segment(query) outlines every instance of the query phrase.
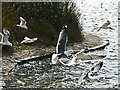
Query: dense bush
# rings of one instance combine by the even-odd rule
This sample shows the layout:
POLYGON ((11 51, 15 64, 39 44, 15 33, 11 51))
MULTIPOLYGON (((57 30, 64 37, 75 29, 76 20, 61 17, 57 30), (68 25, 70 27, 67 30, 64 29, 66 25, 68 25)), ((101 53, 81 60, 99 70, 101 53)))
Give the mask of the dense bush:
MULTIPOLYGON (((26 2, 5 2, 1 5, 3 5, 2 10, 2 17, 3 15, 2 22, 2 26, 8 28, 11 34, 10 38, 10 42, 14 43, 13 44, 12 50, 11 48, 10 51, 17 50, 29 49, 29 47, 41 47, 52 46, 56 46, 57 38, 58 40, 58 35, 63 25, 67 24, 68 26, 68 35, 69 39, 68 43, 81 42, 82 40, 82 36, 81 31, 82 29, 80 25, 79 20, 81 15, 78 11, 75 3, 65 2, 26 2), (31 38, 37 37, 40 39, 34 43, 26 45, 21 45, 20 43, 23 39, 26 35, 27 36, 31 38), (20 23, 19 18, 21 16, 26 19, 28 28, 28 30, 25 30, 15 26, 20 23)), ((4 49, 3 51, 10 49, 9 48, 5 46, 2 48, 4 49)))

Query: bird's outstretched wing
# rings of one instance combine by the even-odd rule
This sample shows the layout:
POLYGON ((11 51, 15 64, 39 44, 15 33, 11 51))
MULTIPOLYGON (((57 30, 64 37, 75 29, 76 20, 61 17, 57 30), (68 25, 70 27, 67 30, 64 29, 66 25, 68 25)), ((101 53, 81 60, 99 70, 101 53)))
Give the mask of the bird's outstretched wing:
POLYGON ((78 58, 76 59, 84 60, 88 60, 93 58, 89 57, 91 56, 84 53, 85 49, 82 49, 82 50, 76 53, 75 56, 78 58))
POLYGON ((105 29, 109 26, 107 25, 110 25, 110 21, 108 20, 96 31, 100 31, 101 28, 105 29))
POLYGON ((23 38, 26 40, 30 40, 30 38, 26 37, 23 38))
POLYGON ((67 32, 67 25, 63 26, 63 27, 59 35, 59 36, 56 48, 56 52, 57 54, 61 53, 65 53, 64 52, 66 49, 67 39, 68 41, 67 32))
POLYGON ((103 62, 100 62, 94 66, 88 73, 90 76, 94 76, 101 68, 103 66, 103 62))
POLYGON ((33 38, 34 41, 38 40, 37 36, 36 38, 33 38))
POLYGON ((25 25, 27 23, 26 20, 21 17, 20 18, 20 22, 21 20, 20 25, 25 25))
POLYGON ((78 81, 79 84, 81 84, 86 81, 90 81, 88 82, 95 81, 99 81, 99 80, 94 78, 93 76, 100 70, 103 65, 103 62, 100 62, 94 66, 85 76, 85 74, 81 76, 79 80, 78 81))
POLYGON ((108 20, 101 26, 103 27, 107 27, 110 23, 110 21, 108 20))

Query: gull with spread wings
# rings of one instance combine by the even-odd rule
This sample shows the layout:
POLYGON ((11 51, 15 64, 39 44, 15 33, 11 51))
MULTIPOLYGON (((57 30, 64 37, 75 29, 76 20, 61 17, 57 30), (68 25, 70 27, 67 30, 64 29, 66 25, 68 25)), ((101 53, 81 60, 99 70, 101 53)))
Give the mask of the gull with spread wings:
POLYGON ((109 27, 110 23, 110 21, 108 20, 96 31, 100 31, 102 29, 114 29, 111 27, 109 27))
POLYGON ((69 60, 67 56, 64 52, 66 51, 66 44, 68 40, 67 33, 67 25, 66 25, 64 26, 63 26, 59 35, 59 36, 56 48, 56 53, 52 55, 52 64, 56 64, 57 63, 59 59, 63 58, 65 58, 63 59, 68 61, 69 60))
POLYGON ((82 75, 78 81, 78 83, 82 85, 83 83, 85 86, 85 82, 89 82, 100 81, 98 79, 93 77, 96 73, 97 75, 97 71, 98 73, 99 71, 103 65, 103 62, 100 62, 97 64, 92 68, 90 68, 92 69, 88 71, 86 75, 82 75))
POLYGON ((0 45, 2 46, 3 45, 12 46, 12 43, 9 42, 10 33, 7 28, 3 28, 3 33, 0 33, 0 45))
POLYGON ((66 26, 62 26, 64 27, 62 28, 60 33, 59 36, 56 48, 56 53, 52 55, 52 64, 60 63, 64 65, 68 65, 69 66, 77 63, 78 60, 84 61, 82 60, 88 60, 101 59, 105 57, 106 56, 98 55, 89 55, 84 53, 84 50, 81 50, 78 52, 73 56, 72 56, 71 60, 68 56, 68 54, 73 53, 74 53, 74 50, 68 50, 69 52, 66 51, 66 45, 68 40, 67 29, 67 25, 64 25, 66 26))
POLYGON ((21 44, 26 43, 32 43, 36 41, 37 40, 38 40, 37 36, 36 38, 29 39, 31 38, 25 37, 23 41, 21 41, 21 44))
POLYGON ((15 25, 22 28, 23 28, 27 30, 28 30, 28 27, 26 25, 27 22, 26 21, 23 17, 20 17, 20 24, 15 25))

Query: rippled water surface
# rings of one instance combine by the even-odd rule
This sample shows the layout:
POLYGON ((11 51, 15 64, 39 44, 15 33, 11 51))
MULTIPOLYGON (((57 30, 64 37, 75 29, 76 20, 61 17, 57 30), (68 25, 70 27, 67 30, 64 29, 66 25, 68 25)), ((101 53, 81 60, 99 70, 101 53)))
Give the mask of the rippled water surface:
POLYGON ((51 58, 47 58, 43 60, 31 61, 27 63, 21 64, 16 66, 10 74, 10 76, 13 80, 13 83, 17 85, 18 87, 31 88, 48 88, 52 87, 57 88, 82 88, 80 87, 89 88, 117 88, 118 84, 118 45, 117 47, 118 39, 118 20, 117 22, 118 14, 117 10, 118 6, 118 0, 112 1, 114 0, 81 0, 81 3, 80 0, 79 1, 78 5, 81 9, 83 14, 83 28, 85 32, 88 32, 99 36, 104 40, 108 40, 110 41, 110 45, 108 45, 105 49, 100 51, 90 52, 88 53, 93 53, 103 55, 107 55, 107 57, 103 59, 103 66, 96 77, 101 80, 99 81, 101 82, 96 82, 88 83, 85 85, 84 86, 78 85, 78 80, 82 74, 83 73, 85 73, 92 68, 93 65, 97 63, 97 61, 87 62, 78 63, 78 64, 73 66, 53 65, 51 63, 51 58), (100 27, 106 20, 110 20, 111 22, 110 26, 114 28, 114 30, 105 30, 101 29, 101 31, 97 32, 98 27, 100 27), (103 3, 102 7, 101 8, 101 3, 103 3))

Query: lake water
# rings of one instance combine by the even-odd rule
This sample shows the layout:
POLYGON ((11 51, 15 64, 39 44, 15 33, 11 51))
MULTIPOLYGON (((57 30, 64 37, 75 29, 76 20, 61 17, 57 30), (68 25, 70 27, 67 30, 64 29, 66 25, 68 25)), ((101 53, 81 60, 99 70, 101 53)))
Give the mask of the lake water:
POLYGON ((51 58, 46 58, 42 60, 32 61, 31 61, 27 63, 16 65, 16 66, 12 71, 10 74, 10 76, 12 79, 14 84, 18 86, 18 87, 27 88, 51 88, 49 87, 58 88, 116 88, 119 86, 118 81, 118 19, 118 0, 113 1, 113 0, 88 0, 79 0, 78 5, 81 9, 81 11, 83 14, 83 31, 86 32, 91 33, 100 37, 104 40, 109 40, 110 44, 103 50, 93 52, 89 52, 90 54, 94 53, 95 54, 104 55, 108 55, 102 61, 104 62, 103 66, 96 77, 101 80, 98 82, 87 83, 84 86, 78 85, 78 80, 81 76, 84 72, 85 73, 92 68, 94 64, 98 63, 97 61, 87 62, 78 63, 78 64, 73 66, 53 65, 51 63, 51 58), (115 29, 113 30, 105 30, 101 29, 98 33, 97 31, 98 27, 100 27, 106 20, 110 20, 111 23, 110 26, 115 29), (102 7, 101 8, 101 3, 103 3, 102 7))

